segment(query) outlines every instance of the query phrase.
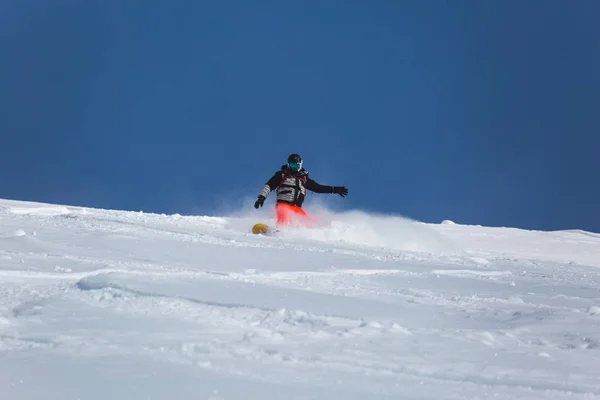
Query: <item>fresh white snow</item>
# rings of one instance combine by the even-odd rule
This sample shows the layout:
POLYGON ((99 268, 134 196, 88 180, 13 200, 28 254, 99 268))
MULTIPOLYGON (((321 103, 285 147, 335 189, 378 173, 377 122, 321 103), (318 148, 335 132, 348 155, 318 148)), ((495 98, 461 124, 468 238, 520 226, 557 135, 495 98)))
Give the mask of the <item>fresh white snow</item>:
POLYGON ((0 399, 170 399, 228 400, 233 399, 600 399, 600 234, 580 231, 545 232, 463 225, 452 223, 426 224, 397 217, 359 213, 320 213, 322 224, 317 228, 282 232, 274 237, 251 235, 250 228, 256 222, 273 222, 267 209, 229 217, 184 217, 0 200, 0 399))

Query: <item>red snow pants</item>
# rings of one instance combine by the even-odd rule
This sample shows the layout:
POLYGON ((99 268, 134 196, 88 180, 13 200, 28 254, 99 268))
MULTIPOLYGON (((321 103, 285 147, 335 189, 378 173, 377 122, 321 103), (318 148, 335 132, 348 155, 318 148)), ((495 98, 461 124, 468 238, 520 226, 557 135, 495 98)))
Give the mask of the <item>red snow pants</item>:
POLYGON ((311 223, 310 224, 311 217, 300 207, 296 206, 285 203, 277 203, 275 210, 277 218, 277 225, 289 225, 305 227, 310 227, 311 223))

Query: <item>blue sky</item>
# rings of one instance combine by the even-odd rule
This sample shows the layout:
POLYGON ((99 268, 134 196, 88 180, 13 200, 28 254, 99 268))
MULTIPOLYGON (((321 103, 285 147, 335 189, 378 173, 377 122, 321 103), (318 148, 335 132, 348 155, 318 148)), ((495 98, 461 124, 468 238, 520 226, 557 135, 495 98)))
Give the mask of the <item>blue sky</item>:
POLYGON ((322 184, 346 185, 351 193, 344 199, 326 196, 329 207, 398 214, 428 222, 450 219, 461 223, 541 229, 585 229, 600 232, 600 156, 600 24, 600 3, 594 0, 562 1, 448 1, 222 1, 57 1, 9 0, 0 4, 0 133, 0 197, 150 212, 216 214, 226 205, 249 208, 265 181, 283 164, 289 153, 300 152, 312 177, 322 184))

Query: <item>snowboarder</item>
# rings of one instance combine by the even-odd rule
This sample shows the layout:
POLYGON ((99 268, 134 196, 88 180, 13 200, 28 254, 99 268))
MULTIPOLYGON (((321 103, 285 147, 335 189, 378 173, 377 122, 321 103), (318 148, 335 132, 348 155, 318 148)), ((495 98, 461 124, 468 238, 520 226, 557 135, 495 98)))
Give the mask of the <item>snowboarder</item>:
POLYGON ((264 201, 271 191, 276 190, 276 213, 278 225, 286 225, 295 222, 299 222, 304 226, 310 225, 310 218, 306 212, 301 208, 308 190, 317 193, 327 193, 338 194, 344 198, 348 193, 348 189, 343 186, 327 186, 319 184, 308 176, 308 172, 302 167, 303 161, 299 154, 291 154, 287 160, 287 164, 282 166, 280 170, 275 173, 264 186, 257 199, 254 206, 257 209, 263 206, 264 201))

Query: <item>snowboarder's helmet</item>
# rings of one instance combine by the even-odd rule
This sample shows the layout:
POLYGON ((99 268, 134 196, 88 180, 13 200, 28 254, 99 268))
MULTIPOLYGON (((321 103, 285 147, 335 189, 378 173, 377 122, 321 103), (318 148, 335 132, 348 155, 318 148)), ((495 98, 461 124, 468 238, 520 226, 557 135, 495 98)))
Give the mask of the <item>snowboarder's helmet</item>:
POLYGON ((299 154, 292 154, 287 158, 289 168, 293 169, 294 170, 300 170, 302 167, 303 161, 299 154))

